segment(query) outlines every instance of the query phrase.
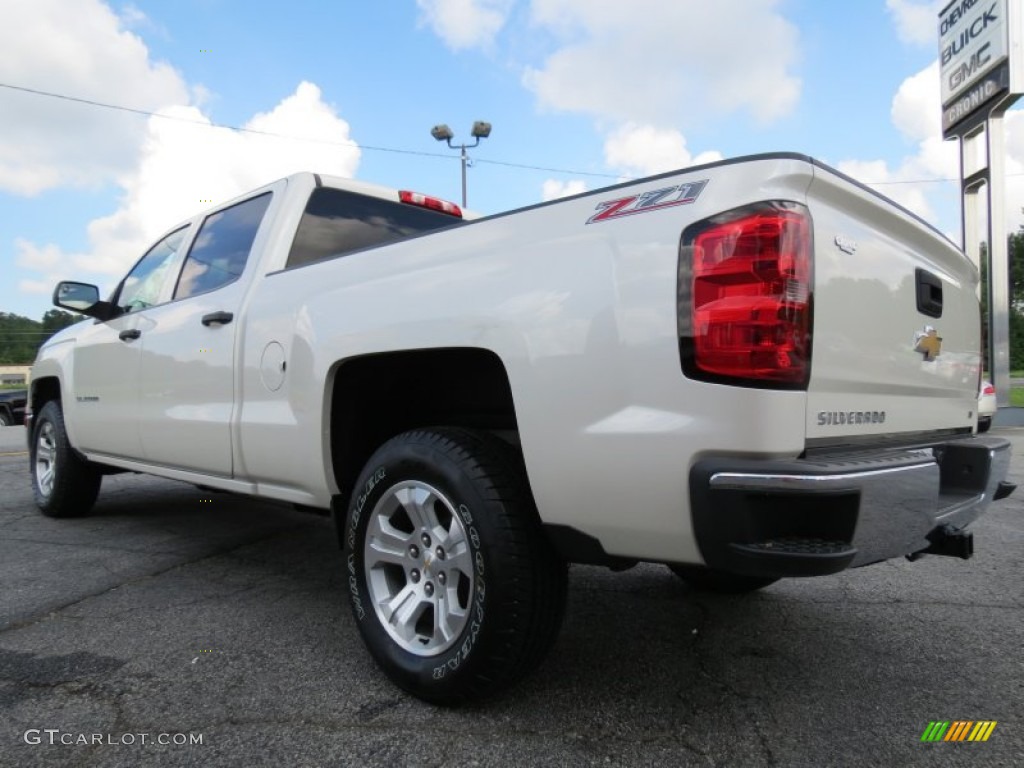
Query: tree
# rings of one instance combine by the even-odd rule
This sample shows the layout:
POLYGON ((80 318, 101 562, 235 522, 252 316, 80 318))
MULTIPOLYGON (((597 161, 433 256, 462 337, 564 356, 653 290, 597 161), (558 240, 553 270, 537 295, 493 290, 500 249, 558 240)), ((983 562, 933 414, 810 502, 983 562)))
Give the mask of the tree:
POLYGON ((54 309, 45 313, 41 322, 13 314, 0 312, 0 364, 13 365, 27 365, 33 362, 39 347, 55 332, 80 320, 80 316, 54 309))
POLYGON ((42 319, 42 329, 52 334, 82 320, 81 316, 77 315, 57 309, 51 309, 45 313, 42 319))
POLYGON ((1019 311, 1024 311, 1024 224, 1017 231, 1008 235, 1008 255, 1009 273, 1010 305, 1019 311))
MULTIPOLYGON (((1024 224, 1017 231, 1008 235, 1009 303, 1009 363, 1012 370, 1024 369, 1024 224)), ((986 370, 990 370, 988 358, 988 263, 987 243, 982 243, 980 249, 982 286, 981 291, 983 343, 986 370)))

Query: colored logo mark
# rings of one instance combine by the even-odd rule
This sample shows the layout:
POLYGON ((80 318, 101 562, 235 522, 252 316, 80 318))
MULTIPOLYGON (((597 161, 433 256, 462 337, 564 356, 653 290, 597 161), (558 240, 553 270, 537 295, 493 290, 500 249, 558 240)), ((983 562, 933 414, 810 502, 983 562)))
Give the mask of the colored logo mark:
POLYGON ((959 742, 968 741, 975 742, 988 741, 998 721, 930 721, 921 737, 921 742, 936 742, 940 741, 959 742))
POLYGON ((924 330, 915 333, 915 352, 923 353, 925 362, 932 362, 941 354, 941 347, 942 337, 938 337, 936 328, 930 326, 925 326, 924 330))

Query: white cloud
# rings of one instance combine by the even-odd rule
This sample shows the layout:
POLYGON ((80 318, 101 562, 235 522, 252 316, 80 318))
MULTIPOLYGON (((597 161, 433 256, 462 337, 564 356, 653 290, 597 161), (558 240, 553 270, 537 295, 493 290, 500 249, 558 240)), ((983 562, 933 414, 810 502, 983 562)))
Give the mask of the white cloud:
POLYGON ((524 83, 535 92, 542 107, 586 113, 602 119, 630 120, 657 125, 682 125, 720 114, 745 110, 764 123, 791 113, 800 96, 801 82, 791 71, 798 61, 798 30, 777 11, 778 0, 717 0, 712 12, 704 2, 680 0, 633 0, 629 2, 586 0, 532 0, 532 24, 558 38, 559 46, 540 67, 526 70, 524 83))
MULTIPOLYGON (((943 141, 941 134, 939 70, 936 62, 904 80, 893 99, 891 113, 893 124, 906 138, 914 143, 914 151, 892 166, 883 160, 847 160, 837 164, 840 170, 872 186, 929 221, 937 224, 937 206, 942 203, 959 211, 959 161, 957 141, 943 141), (954 179, 948 182, 922 181, 930 179, 954 179)), ((1024 198, 1024 177, 1012 175, 1024 171, 1024 115, 1020 112, 1009 112, 1005 120, 1006 143, 1006 206, 1007 226, 1012 232, 1024 222, 1020 203, 1024 198)))
POLYGON ((653 126, 626 123, 609 135, 604 144, 605 163, 623 173, 632 177, 646 176, 722 159, 721 154, 715 151, 704 152, 694 156, 687 150, 685 137, 678 131, 671 129, 659 129, 653 126))
POLYGON ((934 0, 930 2, 915 2, 911 0, 886 0, 886 6, 895 23, 898 36, 902 42, 913 45, 928 46, 938 46, 938 12, 947 4, 945 0, 934 0))
POLYGON ((893 124, 908 140, 916 143, 915 153, 907 156, 893 169, 883 160, 862 161, 852 160, 839 163, 839 169, 878 190, 928 221, 936 223, 935 193, 949 194, 949 187, 924 180, 957 178, 959 171, 956 143, 942 141, 941 135, 938 61, 904 80, 894 96, 890 113, 893 124))
POLYGON ((50 295, 57 281, 68 276, 60 274, 64 265, 75 258, 63 253, 60 248, 52 244, 38 246, 22 238, 16 238, 14 242, 16 255, 15 264, 20 268, 41 274, 42 279, 23 279, 18 281, 18 290, 23 293, 50 295))
POLYGON ((23 238, 15 238, 15 247, 18 254, 15 261, 18 266, 38 271, 49 270, 57 266, 62 260, 61 250, 53 244, 41 247, 36 246, 23 238))
POLYGON ((23 293, 30 294, 39 294, 43 295, 52 294, 55 284, 61 278, 53 278, 55 279, 33 280, 22 279, 18 283, 18 290, 23 293))
POLYGON ((1007 113, 1004 120, 1006 159, 1004 167, 1006 178, 1006 225, 1009 232, 1017 231, 1024 223, 1024 162, 1024 112, 1018 110, 1007 113))
POLYGON ((906 158, 897 168, 891 170, 887 163, 881 160, 865 161, 850 160, 840 162, 837 169, 873 188, 929 222, 935 223, 935 212, 930 202, 928 193, 930 184, 914 182, 925 177, 920 172, 920 166, 916 157, 906 158))
POLYGON ((421 23, 429 25, 451 50, 458 50, 489 46, 506 22, 514 0, 416 0, 421 12, 421 23))
POLYGON ((587 191, 587 185, 585 181, 581 180, 576 180, 562 181, 553 179, 549 179, 543 183, 542 192, 542 198, 545 202, 582 193, 587 191))
POLYGON ((909 140, 920 141, 941 135, 941 103, 938 60, 929 66, 903 81, 893 99, 891 110, 891 116, 893 123, 909 140))
MULTIPOLYGON (((188 102, 189 91, 180 75, 167 64, 152 61, 145 45, 109 7, 97 0, 37 0, 5 4, 0 33, 0 67, 4 83, 150 111, 188 102)), ((30 196, 58 186, 94 186, 104 183, 129 170, 137 157, 145 118, 136 115, 8 89, 0 89, 0 112, 3 116, 3 128, 0 132, 0 190, 30 196)), ((129 23, 139 22, 138 11, 128 11, 129 23)))
MULTIPOLYGON (((90 222, 87 229, 89 245, 87 253, 66 253, 52 245, 39 245, 23 240, 16 241, 17 263, 24 268, 44 273, 49 278, 81 277, 83 273, 119 277, 158 236, 176 223, 214 204, 298 170, 312 170, 345 177, 354 176, 361 155, 358 146, 349 139, 349 125, 322 101, 319 87, 305 81, 269 112, 257 114, 244 127, 249 129, 301 137, 294 140, 213 127, 197 107, 172 107, 161 113, 181 120, 150 118, 136 168, 118 178, 123 192, 118 211, 90 222), (350 142, 345 147, 327 144, 350 142)), ((20 284, 23 291, 32 292, 43 282, 27 279, 20 284)))
POLYGON ((140 9, 132 3, 122 5, 119 17, 121 22, 124 27, 130 29, 155 26, 146 14, 140 9))
MULTIPOLYGON (((667 127, 710 122, 725 114, 745 111, 765 124, 791 112, 800 98, 801 80, 793 73, 799 58, 799 30, 778 10, 783 0, 718 0, 712 14, 698 0, 631 0, 530 0, 529 17, 537 44, 553 43, 553 50, 539 66, 525 68, 523 81, 543 108, 587 114, 595 118, 600 131, 619 125, 607 136, 604 147, 606 164, 627 176, 642 176, 721 159, 718 151, 692 155, 681 132, 667 127)), ((488 45, 507 21, 515 0, 417 0, 425 21, 453 49, 488 45)), ((544 184, 545 200, 565 192, 561 182, 550 180, 544 184)))

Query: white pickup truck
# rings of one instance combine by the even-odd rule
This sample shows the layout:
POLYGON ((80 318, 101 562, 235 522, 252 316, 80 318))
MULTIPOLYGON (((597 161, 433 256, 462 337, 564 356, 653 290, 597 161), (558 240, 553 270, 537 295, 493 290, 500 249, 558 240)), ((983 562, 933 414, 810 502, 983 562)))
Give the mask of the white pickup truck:
POLYGON ((535 668, 556 637, 564 610, 568 562, 627 567, 639 561, 664 563, 696 587, 734 591, 757 589, 783 577, 823 575, 904 555, 971 555, 973 537, 965 529, 992 501, 1008 494, 1009 441, 975 435, 981 359, 977 269, 948 240, 890 202, 807 156, 775 153, 695 167, 500 215, 465 221, 458 207, 436 199, 309 173, 292 175, 179 224, 148 250, 105 301, 91 284, 61 282, 53 302, 94 318, 57 333, 41 350, 33 371, 28 423, 34 493, 42 512, 57 518, 85 513, 94 505, 104 473, 131 470, 334 512, 355 620, 372 655, 397 685, 431 702, 455 703, 493 694, 535 668))

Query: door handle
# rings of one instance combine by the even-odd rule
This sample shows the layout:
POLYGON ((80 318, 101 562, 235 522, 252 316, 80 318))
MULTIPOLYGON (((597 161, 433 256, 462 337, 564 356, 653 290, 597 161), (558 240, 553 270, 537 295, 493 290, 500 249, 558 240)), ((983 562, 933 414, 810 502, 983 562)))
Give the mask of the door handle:
POLYGON ((919 312, 931 317, 938 318, 942 316, 943 304, 943 287, 942 280, 937 276, 921 268, 917 268, 915 273, 916 283, 917 308, 919 312))
POLYGON ((201 322, 205 326, 209 326, 213 324, 226 324, 231 322, 233 318, 233 313, 224 311, 217 311, 204 315, 201 322))
POLYGON ((137 329, 132 329, 128 330, 124 330, 119 333, 119 339, 123 341, 129 341, 138 339, 141 335, 141 331, 137 329))

